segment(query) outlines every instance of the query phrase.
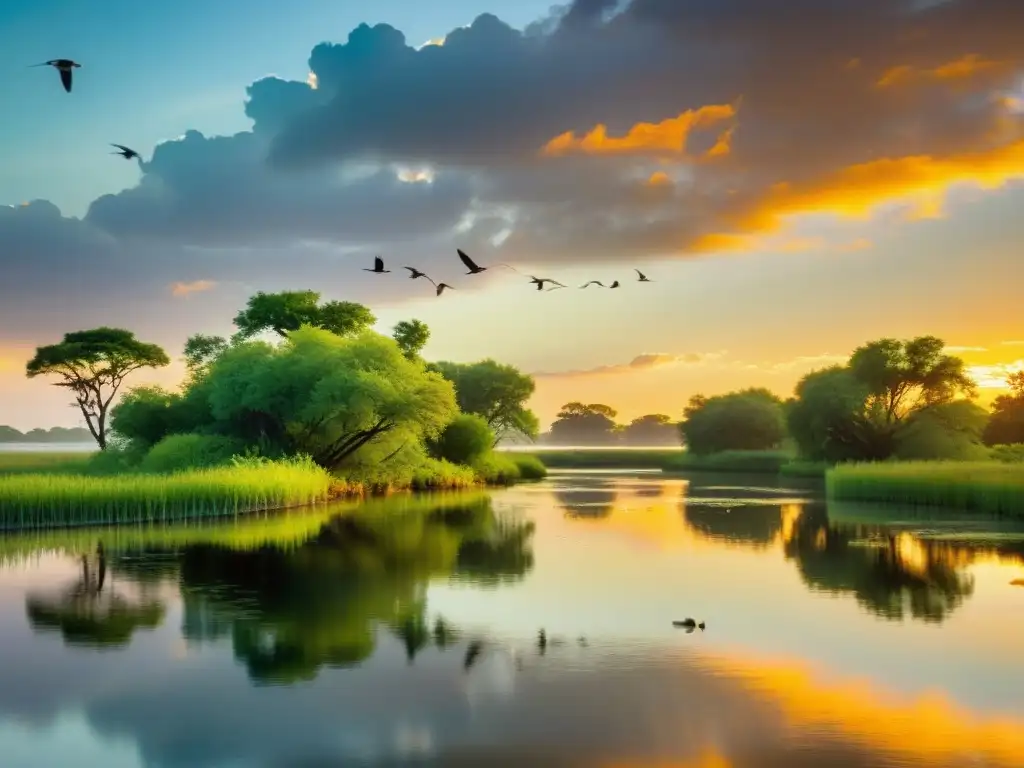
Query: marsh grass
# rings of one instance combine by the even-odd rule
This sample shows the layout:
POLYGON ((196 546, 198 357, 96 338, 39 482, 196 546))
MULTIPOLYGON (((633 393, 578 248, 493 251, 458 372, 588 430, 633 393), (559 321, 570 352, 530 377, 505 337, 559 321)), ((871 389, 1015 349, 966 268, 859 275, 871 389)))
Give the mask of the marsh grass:
POLYGON ((65 473, 17 474, 0 478, 0 529, 9 530, 91 525, 154 523, 238 514, 306 505, 324 501, 337 492, 338 481, 307 458, 278 462, 262 461, 236 462, 233 466, 187 471, 167 475, 137 474, 114 476, 94 476, 65 473))
POLYGON ((94 453, 82 452, 66 452, 4 451, 0 448, 0 477, 7 475, 29 473, 55 472, 60 473, 76 473, 84 471, 88 466, 94 453))
POLYGON ((570 468, 589 469, 613 468, 618 469, 663 469, 684 454, 683 449, 608 449, 594 450, 569 448, 545 450, 536 453, 513 451, 496 452, 498 456, 519 459, 531 457, 547 468, 566 469, 570 468))
POLYGON ((674 471, 707 471, 761 474, 779 474, 782 468, 793 461, 793 453, 786 451, 758 450, 738 451, 727 451, 706 455, 698 455, 687 452, 680 452, 673 457, 667 469, 674 471))
POLYGON ((845 464, 830 469, 826 475, 826 495, 835 500, 887 503, 911 507, 939 507, 993 515, 1003 515, 1024 518, 1024 468, 1020 464, 995 461, 977 462, 936 461, 932 462, 896 462, 845 464))

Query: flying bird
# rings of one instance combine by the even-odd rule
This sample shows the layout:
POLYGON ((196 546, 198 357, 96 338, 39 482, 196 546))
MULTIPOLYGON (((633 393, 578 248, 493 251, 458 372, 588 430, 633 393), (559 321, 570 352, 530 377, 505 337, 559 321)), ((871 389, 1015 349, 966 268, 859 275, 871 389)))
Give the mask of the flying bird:
POLYGON ((584 289, 589 286, 595 284, 603 288, 606 287, 601 281, 593 280, 579 287, 582 289, 584 289))
POLYGON ((620 287, 620 284, 618 280, 615 280, 612 284, 607 287, 610 289, 614 289, 620 287))
POLYGON ((478 265, 464 252, 461 249, 457 249, 458 256, 469 271, 466 273, 471 275, 486 271, 487 267, 482 267, 478 265))
POLYGON ((550 283, 555 286, 565 287, 564 285, 552 279, 542 278, 538 278, 534 276, 530 276, 530 282, 536 284, 538 291, 543 290, 544 283, 550 283))
POLYGON ((422 277, 425 277, 433 282, 430 277, 423 272, 415 268, 406 266, 404 268, 410 271, 409 279, 414 279, 422 277))
POLYGON ((384 263, 381 257, 376 256, 374 260, 374 268, 372 269, 363 268, 363 271, 366 271, 374 273, 388 273, 391 271, 384 269, 384 263))
POLYGON ((118 148, 119 151, 110 153, 120 155, 126 159, 138 158, 140 157, 139 153, 132 149, 119 144, 113 144, 112 142, 111 146, 118 148))
POLYGON ((645 275, 639 269, 635 269, 638 275, 638 282, 653 282, 645 275))
POLYGON ((39 64, 31 65, 31 67, 46 66, 51 66, 59 71, 62 84, 66 92, 71 92, 72 88, 72 73, 73 69, 82 66, 78 63, 69 59, 53 59, 39 64))
POLYGON ((447 284, 442 282, 441 284, 437 284, 436 289, 436 296, 440 296, 445 288, 454 289, 453 287, 447 284))

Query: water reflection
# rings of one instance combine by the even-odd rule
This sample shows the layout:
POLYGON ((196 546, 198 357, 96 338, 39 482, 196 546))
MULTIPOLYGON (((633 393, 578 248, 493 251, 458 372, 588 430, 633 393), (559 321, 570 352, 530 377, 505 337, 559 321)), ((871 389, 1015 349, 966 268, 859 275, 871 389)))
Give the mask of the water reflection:
POLYGON ((1009 766, 1024 764, 1019 638, 1022 591, 1008 588, 1010 569, 984 571, 1004 563, 1024 566, 1020 543, 1007 528, 994 537, 982 531, 834 519, 821 504, 798 490, 731 487, 641 476, 576 476, 500 493, 388 500, 300 517, 153 532, 92 532, 48 539, 0 539, 10 563, 0 573, 0 740, 5 765, 109 765, 122 744, 132 757, 117 764, 209 768, 236 766, 401 765, 679 765, 704 768, 1009 766), (82 759, 80 751, 40 752, 71 731, 105 759, 82 759), (709 619, 707 632, 688 635, 670 626, 671 620, 689 614, 709 619), (537 649, 537 629, 570 641, 537 649), (603 514, 571 514, 581 495, 603 514), (127 634, 114 606, 137 611, 127 634), (41 548, 54 552, 33 565, 19 556, 41 548), (1002 635, 981 631, 993 613, 1001 620, 1002 635), (117 653, 71 652, 82 643, 117 653), (36 755, 36 762, 9 762, 9 755, 36 755))

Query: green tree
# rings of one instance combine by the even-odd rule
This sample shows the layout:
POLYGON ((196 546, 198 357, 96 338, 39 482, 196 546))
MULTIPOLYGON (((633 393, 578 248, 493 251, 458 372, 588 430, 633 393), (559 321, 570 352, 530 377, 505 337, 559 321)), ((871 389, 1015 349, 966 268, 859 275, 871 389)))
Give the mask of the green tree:
POLYGON ((369 330, 347 338, 310 326, 291 332, 282 344, 274 346, 261 342, 238 342, 215 359, 205 376, 188 390, 186 400, 198 399, 208 405, 211 431, 265 448, 268 453, 307 453, 324 468, 335 469, 360 449, 389 437, 415 442, 436 436, 457 412, 453 387, 438 374, 426 371, 422 363, 406 359, 394 341, 369 330))
POLYGON ((959 400, 923 408, 911 414, 896 435, 895 457, 905 460, 983 460, 989 455, 981 439, 989 419, 989 412, 969 400, 959 400))
POLYGON ((795 399, 788 407, 790 430, 804 457, 831 460, 857 459, 882 460, 893 456, 897 449, 899 435, 912 415, 925 409, 952 402, 958 395, 975 397, 975 384, 966 373, 962 359, 944 353, 944 341, 933 336, 924 336, 909 340, 881 339, 856 348, 846 367, 837 366, 809 374, 798 385, 795 399))
POLYGON ((431 452, 438 458, 457 464, 469 464, 491 451, 494 441, 494 433, 483 418, 474 414, 459 414, 444 429, 436 439, 430 441, 431 452))
POLYGON ((785 418, 781 400, 767 389, 753 388, 707 398, 697 396, 691 399, 679 428, 686 448, 699 456, 729 450, 762 450, 778 448, 786 437, 785 418))
POLYGON ((499 364, 490 358, 476 363, 464 364, 443 361, 430 364, 428 368, 439 373, 454 385, 460 411, 482 416, 495 433, 496 442, 506 435, 520 433, 532 439, 537 437, 539 425, 536 415, 526 407, 526 403, 535 391, 535 383, 532 377, 521 372, 515 366, 499 364))
POLYGON ((621 438, 625 443, 633 445, 659 445, 678 444, 680 437, 677 424, 673 422, 669 416, 664 414, 649 414, 635 419, 621 430, 621 438))
POLYGON ((555 445, 580 445, 607 444, 615 441, 617 437, 616 411, 605 404, 586 404, 576 401, 564 404, 550 428, 549 439, 555 445))
POLYGON ((196 334, 187 339, 184 348, 184 357, 187 369, 194 376, 199 375, 209 363, 221 354, 230 345, 225 337, 196 334))
POLYGON ((393 337, 398 344, 404 355, 409 359, 417 359, 429 340, 430 334, 428 325, 416 319, 408 321, 401 321, 393 328, 393 337))
POLYGON ((371 327, 377 320, 367 307, 353 302, 333 301, 320 304, 320 293, 311 290, 270 293, 258 292, 248 300, 246 307, 235 316, 234 323, 238 329, 237 340, 245 340, 269 330, 282 337, 304 325, 320 328, 342 336, 354 334, 371 327))
POLYGON ((90 432, 102 451, 107 447, 107 418, 110 407, 127 375, 142 368, 167 366, 170 361, 164 350, 156 344, 140 342, 130 331, 109 327, 99 328, 65 334, 61 343, 37 348, 35 355, 27 364, 27 376, 53 375, 60 378, 54 385, 67 388, 73 394, 90 432))
POLYGON ((1009 374, 1006 382, 1011 392, 1007 395, 1000 395, 994 401, 991 416, 983 432, 983 440, 986 445, 1024 444, 1024 371, 1009 374))

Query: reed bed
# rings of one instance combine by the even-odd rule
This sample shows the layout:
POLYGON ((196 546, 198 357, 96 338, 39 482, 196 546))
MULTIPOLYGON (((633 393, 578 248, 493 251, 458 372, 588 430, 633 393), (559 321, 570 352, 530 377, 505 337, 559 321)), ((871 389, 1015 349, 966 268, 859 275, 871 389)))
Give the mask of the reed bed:
POLYGON ((14 530, 114 524, 164 523, 181 520, 209 518, 307 505, 325 501, 333 495, 337 481, 326 471, 305 459, 282 462, 267 462, 189 471, 166 475, 134 474, 115 476, 90 476, 61 473, 14 475, 0 478, 0 530, 14 530))
POLYGON ((612 448, 604 449, 568 448, 566 449, 545 449, 534 452, 500 451, 496 455, 522 460, 529 455, 548 468, 568 468, 591 469, 604 468, 627 469, 663 469, 684 453, 681 448, 653 449, 623 449, 612 448))
POLYGON ((933 507, 962 510, 977 513, 1024 518, 1024 464, 993 461, 981 462, 923 461, 842 464, 827 471, 826 478, 826 495, 837 500, 887 503, 913 507, 933 507))

